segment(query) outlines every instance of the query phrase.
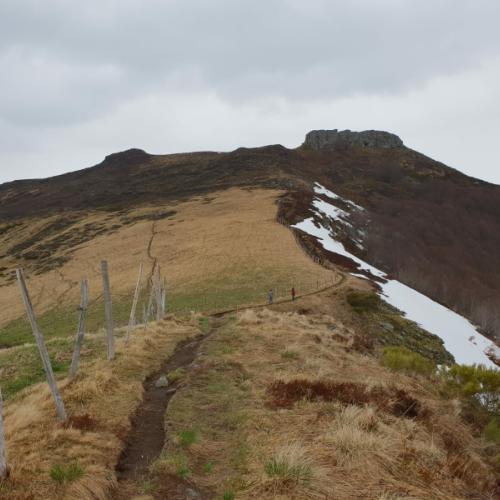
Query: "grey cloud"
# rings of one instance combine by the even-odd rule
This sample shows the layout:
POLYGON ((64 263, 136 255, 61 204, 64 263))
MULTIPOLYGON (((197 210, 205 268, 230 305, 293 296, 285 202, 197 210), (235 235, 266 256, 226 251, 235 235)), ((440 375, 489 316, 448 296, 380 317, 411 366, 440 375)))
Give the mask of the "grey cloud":
POLYGON ((0 5, 0 181, 13 176, 35 176, 68 170, 121 147, 140 146, 156 148, 157 152, 208 147, 227 149, 239 144, 257 145, 259 141, 296 145, 308 128, 353 128, 402 127, 401 133, 415 130, 415 144, 430 143, 423 129, 437 120, 450 128, 447 134, 473 126, 479 131, 481 122, 498 128, 498 110, 494 100, 499 77, 496 72, 484 73, 484 66, 499 66, 500 36, 497 26, 500 15, 500 3, 496 0, 275 0, 89 0, 82 2, 59 0, 1 0, 0 5), (491 95, 491 103, 480 116, 473 115, 478 124, 463 123, 458 130, 452 106, 439 107, 439 103, 453 94, 461 119, 472 114, 466 108, 475 105, 474 93, 491 95), (467 87, 467 94, 453 92, 470 71, 483 77, 467 87), (363 112, 356 103, 370 104, 377 100, 377 109, 387 109, 388 116, 375 116, 367 106, 363 112), (445 79, 449 87, 426 90, 438 79, 445 79), (416 110, 411 102, 416 94, 427 97, 416 110), (71 165, 63 163, 62 143, 67 156, 73 152, 71 165), (213 123, 222 117, 232 121, 231 126, 213 123), (408 126, 409 113, 415 114, 416 127, 408 126))
POLYGON ((278 95, 289 99, 336 98, 359 93, 399 92, 424 82, 434 76, 460 70, 500 50, 500 38, 496 35, 500 6, 497 1, 476 0, 472 2, 452 0, 416 1, 412 0, 296 1, 277 0, 239 2, 234 0, 145 2, 141 1, 67 2, 51 0, 12 0, 2 2, 0 9, 0 45, 3 56, 13 51, 19 55, 14 65, 11 86, 1 92, 0 109, 7 119, 11 119, 18 102, 6 96, 16 95, 16 80, 22 79, 19 92, 20 98, 29 104, 16 118, 37 123, 43 119, 57 123, 84 119, 112 107, 116 98, 126 99, 144 92, 145 87, 166 86, 174 74, 182 74, 188 83, 194 67, 200 81, 227 100, 251 99, 278 95), (56 69, 48 79, 43 69, 31 64, 40 52, 48 54, 56 69), (56 109, 52 115, 32 102, 43 100, 56 109), (110 68, 116 68, 117 78, 98 78, 110 68))

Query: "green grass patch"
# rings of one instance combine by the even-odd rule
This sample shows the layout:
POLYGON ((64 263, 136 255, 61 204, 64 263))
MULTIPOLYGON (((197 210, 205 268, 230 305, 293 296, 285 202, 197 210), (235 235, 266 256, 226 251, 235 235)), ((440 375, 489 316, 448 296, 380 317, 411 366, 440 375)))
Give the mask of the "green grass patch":
POLYGON ((234 492, 230 491, 228 491, 223 493, 222 498, 224 500, 235 500, 236 496, 234 492))
POLYGON ((204 347, 207 365, 200 368, 196 377, 191 379, 176 395, 169 404, 167 415, 169 422, 169 454, 181 454, 187 457, 185 466, 192 471, 203 474, 215 474, 219 471, 205 457, 198 455, 197 446, 188 450, 180 438, 181 432, 191 441, 194 433, 185 434, 185 429, 196 430, 196 435, 208 441, 220 443, 221 447, 218 451, 217 462, 222 468, 231 471, 218 485, 216 498, 222 498, 224 491, 236 491, 237 485, 242 484, 242 477, 247 471, 246 467, 248 452, 244 430, 244 422, 247 417, 246 402, 248 401, 246 383, 248 377, 239 364, 222 357, 223 347, 238 345, 241 340, 240 335, 235 332, 236 325, 229 321, 220 328, 217 335, 208 339, 204 347))
MULTIPOLYGON (((5 398, 9 399, 20 391, 34 384, 45 381, 46 377, 37 347, 33 345, 25 345, 6 350, 0 351, 0 383, 5 398)), ((49 353, 54 373, 58 376, 64 377, 68 372, 74 345, 72 338, 51 339, 46 343, 49 353)), ((82 353, 82 361, 91 357, 105 357, 104 338, 100 339, 93 337, 87 336, 84 341, 82 353)))
POLYGON ((210 320, 208 317, 204 316, 199 319, 199 326, 200 330, 204 333, 208 333, 210 329, 210 320))
POLYGON ((281 357, 284 359, 293 360, 295 360, 299 358, 299 353, 296 351, 289 349, 287 349, 281 353, 281 357))
POLYGON ((179 443, 181 446, 186 448, 195 443, 199 440, 198 434, 195 430, 189 429, 191 430, 186 430, 178 432, 177 436, 179 441, 179 443))
POLYGON ((76 462, 68 464, 56 464, 51 467, 50 472, 50 477, 55 481, 61 484, 74 481, 82 477, 84 473, 84 469, 76 462))
POLYGON ((203 466, 203 471, 208 474, 212 472, 214 467, 213 463, 209 461, 210 462, 206 462, 203 466))
POLYGON ((167 378, 170 383, 173 383, 180 380, 186 376, 186 370, 182 368, 178 368, 172 371, 171 371, 167 374, 167 378))
POLYGON ((436 365, 430 360, 402 346, 389 346, 384 349, 382 357, 382 364, 394 371, 403 371, 407 373, 418 374, 427 376, 436 372, 436 365))
POLYGON ((179 465, 176 469, 176 475, 183 479, 185 479, 189 476, 190 472, 189 468, 187 466, 183 465, 179 465))

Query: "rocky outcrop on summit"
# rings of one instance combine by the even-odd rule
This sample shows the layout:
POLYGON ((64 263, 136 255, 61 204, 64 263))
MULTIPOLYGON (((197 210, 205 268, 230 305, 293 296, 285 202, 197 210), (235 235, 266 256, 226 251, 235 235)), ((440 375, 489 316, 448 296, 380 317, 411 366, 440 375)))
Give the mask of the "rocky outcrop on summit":
POLYGON ((371 130, 359 132, 355 132, 348 130, 341 131, 335 130, 316 130, 309 132, 306 136, 304 145, 314 150, 324 150, 328 151, 343 150, 354 148, 376 147, 378 148, 393 149, 401 148, 405 147, 402 141, 397 135, 382 131, 371 130))

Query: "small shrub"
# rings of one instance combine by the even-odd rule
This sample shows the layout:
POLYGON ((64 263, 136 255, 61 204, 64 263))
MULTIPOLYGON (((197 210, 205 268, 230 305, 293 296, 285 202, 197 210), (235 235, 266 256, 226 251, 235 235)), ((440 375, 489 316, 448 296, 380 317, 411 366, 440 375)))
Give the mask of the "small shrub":
POLYGON ((196 431, 192 430, 187 430, 183 431, 179 431, 178 435, 180 445, 184 447, 188 447, 196 442, 197 442, 198 438, 196 431))
POLYGON ((453 365, 451 368, 442 372, 443 379, 446 387, 454 393, 463 397, 472 399, 493 415, 498 415, 500 412, 500 370, 493 368, 487 368, 482 365, 453 365))
POLYGON ((382 363, 385 366, 395 371, 404 371, 410 373, 415 373, 425 375, 430 375, 434 373, 436 369, 435 364, 430 360, 402 346, 390 346, 385 348, 383 352, 382 363))
POLYGON ((61 484, 65 482, 71 482, 76 480, 83 476, 85 470, 76 462, 65 465, 57 464, 53 465, 50 471, 50 477, 55 481, 61 484))
POLYGON ((378 310, 381 304, 381 300, 379 296, 374 293, 358 292, 353 292, 347 293, 347 301, 354 311, 358 313, 375 312, 378 310))
POLYGON ((500 418, 493 418, 486 426, 484 430, 484 435, 486 439, 495 443, 500 444, 500 418))
POLYGON ((393 387, 388 388, 380 387, 369 388, 365 385, 352 382, 337 382, 326 380, 319 380, 313 381, 305 379, 294 379, 287 382, 280 380, 275 381, 268 386, 267 391, 272 398, 270 406, 276 408, 291 408, 295 402, 302 400, 315 401, 324 401, 328 402, 335 401, 347 405, 362 405, 369 404, 400 417, 413 418, 417 416, 425 416, 428 410, 417 400, 404 390, 393 387))
POLYGON ((281 353, 281 357, 284 359, 290 359, 295 360, 293 359, 298 359, 299 355, 300 354, 296 351, 289 349, 287 349, 281 353))

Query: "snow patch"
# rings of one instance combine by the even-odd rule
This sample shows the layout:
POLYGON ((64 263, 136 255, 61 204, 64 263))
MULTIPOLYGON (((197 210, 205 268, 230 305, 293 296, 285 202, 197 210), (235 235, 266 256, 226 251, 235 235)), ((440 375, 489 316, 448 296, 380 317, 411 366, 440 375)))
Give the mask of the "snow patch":
MULTIPOLYGON (((380 284, 382 290, 381 294, 385 301, 403 312, 407 318, 417 323, 423 328, 439 337, 443 340, 445 348, 454 356, 457 363, 464 364, 480 364, 495 368, 497 367, 486 354, 488 352, 500 358, 500 349, 491 341, 478 332, 474 326, 465 318, 409 287, 396 280, 388 280, 387 275, 383 272, 347 251, 342 243, 334 239, 329 229, 317 222, 311 217, 292 226, 318 239, 322 246, 327 250, 350 259, 357 265, 358 272, 351 274, 361 278, 368 279, 360 271, 365 271, 383 280, 380 284)), ((351 225, 348 221, 349 213, 316 197, 313 203, 313 211, 316 216, 322 217, 326 216, 332 220, 351 225)), ((360 210, 365 210, 353 202, 343 199, 316 182, 314 188, 315 193, 324 195, 333 200, 340 200, 350 207, 360 210)))
POLYGON ((349 200, 343 198, 329 190, 320 184, 316 182, 313 187, 315 194, 322 194, 334 200, 339 200, 351 207, 364 212, 364 208, 349 200))

